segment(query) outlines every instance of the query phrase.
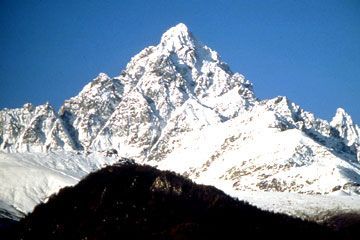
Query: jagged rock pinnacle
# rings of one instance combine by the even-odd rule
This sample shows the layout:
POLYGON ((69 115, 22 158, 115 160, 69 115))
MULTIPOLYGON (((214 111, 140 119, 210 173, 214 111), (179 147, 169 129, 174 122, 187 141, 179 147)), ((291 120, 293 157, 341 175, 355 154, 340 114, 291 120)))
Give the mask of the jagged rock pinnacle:
POLYGON ((351 116, 342 108, 338 108, 335 115, 332 120, 330 124, 332 124, 330 125, 339 131, 339 133, 340 137, 344 138, 345 141, 347 145, 360 144, 359 134, 360 134, 358 126, 355 125, 352 120, 351 116))
POLYGON ((165 47, 168 49, 166 50, 173 51, 178 50, 180 49, 185 45, 189 47, 195 47, 195 39, 191 32, 190 32, 185 24, 181 23, 180 23, 175 26, 169 29, 162 35, 160 44, 165 47))

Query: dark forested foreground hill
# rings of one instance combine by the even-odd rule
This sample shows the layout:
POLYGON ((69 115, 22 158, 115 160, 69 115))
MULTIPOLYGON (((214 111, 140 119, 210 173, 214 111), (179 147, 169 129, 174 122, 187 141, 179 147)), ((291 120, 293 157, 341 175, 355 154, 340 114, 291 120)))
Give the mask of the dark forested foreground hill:
MULTIPOLYGON (((214 187, 199 185, 195 184, 189 180, 168 171, 161 171, 151 167, 131 164, 109 166, 89 175, 75 186, 62 189, 58 194, 51 197, 47 203, 38 205, 35 210, 20 222, 13 231, 14 238, 21 239, 251 239, 263 237, 270 239, 354 239, 359 235, 358 226, 352 225, 346 230, 332 230, 318 224, 260 210, 243 202, 235 200, 214 187)), ((333 220, 340 223, 343 218, 333 220)))

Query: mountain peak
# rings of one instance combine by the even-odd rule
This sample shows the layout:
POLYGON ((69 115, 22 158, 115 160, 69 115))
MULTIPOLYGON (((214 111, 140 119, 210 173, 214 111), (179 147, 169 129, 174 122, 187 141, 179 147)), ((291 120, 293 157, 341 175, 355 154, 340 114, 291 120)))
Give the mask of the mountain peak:
MULTIPOLYGON (((331 126, 335 128, 339 131, 340 137, 344 138, 345 143, 350 146, 351 145, 356 144, 358 147, 360 143, 360 131, 359 127, 355 124, 353 122, 351 117, 344 109, 340 108, 338 108, 335 115, 330 123, 331 126)), ((358 156, 358 159, 360 159, 360 156, 358 156)))
POLYGON ((195 38, 194 37, 185 24, 181 23, 180 23, 175 26, 170 28, 162 35, 160 44, 164 46, 170 51, 177 50, 175 49, 180 49, 185 45, 193 47, 195 42, 195 38))
POLYGON ((110 78, 106 73, 101 72, 101 73, 98 74, 97 79, 106 80, 110 78))
POLYGON ((342 108, 338 108, 336 111, 336 113, 331 122, 331 123, 333 126, 338 125, 342 126, 345 125, 351 125, 353 124, 351 116, 342 108))
POLYGON ((184 34, 189 33, 188 27, 183 23, 178 23, 178 24, 173 27, 172 27, 167 31, 166 32, 166 33, 169 32, 186 33, 184 34))

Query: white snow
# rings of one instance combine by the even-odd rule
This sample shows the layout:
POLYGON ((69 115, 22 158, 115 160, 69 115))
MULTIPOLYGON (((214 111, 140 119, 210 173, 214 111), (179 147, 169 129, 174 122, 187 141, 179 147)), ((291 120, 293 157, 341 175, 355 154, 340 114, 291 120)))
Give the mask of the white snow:
POLYGON ((62 152, 36 153, 4 153, 0 152, 0 198, 3 203, 12 206, 18 211, 22 213, 29 213, 38 203, 43 202, 51 195, 55 193, 61 188, 74 185, 85 175, 108 164, 115 162, 115 158, 104 157, 104 154, 98 153, 91 154, 87 156, 79 155, 75 152, 62 152))
POLYGON ((353 196, 315 195, 299 194, 295 193, 273 192, 245 191, 238 191, 231 194, 231 188, 228 193, 233 196, 245 201, 252 205, 256 206, 261 209, 290 215, 299 217, 303 219, 318 221, 320 222, 325 220, 338 214, 347 213, 360 212, 360 196, 353 196))

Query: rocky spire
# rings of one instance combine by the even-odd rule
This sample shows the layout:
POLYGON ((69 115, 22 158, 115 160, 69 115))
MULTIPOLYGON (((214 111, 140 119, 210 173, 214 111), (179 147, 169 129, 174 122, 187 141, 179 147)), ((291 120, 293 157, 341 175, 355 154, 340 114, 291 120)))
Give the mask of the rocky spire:
POLYGON ((360 143, 360 138, 359 136, 360 132, 359 127, 355 124, 353 122, 351 117, 344 109, 340 108, 338 108, 335 115, 332 120, 330 124, 331 124, 331 126, 338 130, 339 134, 340 137, 344 139, 345 143, 349 146, 355 144, 359 145, 360 143))
POLYGON ((195 48, 196 40, 193 35, 188 29, 186 25, 182 23, 180 23, 173 27, 172 27, 163 34, 161 38, 160 45, 165 47, 167 50, 172 51, 180 50, 181 49, 185 46, 191 47, 195 48))

